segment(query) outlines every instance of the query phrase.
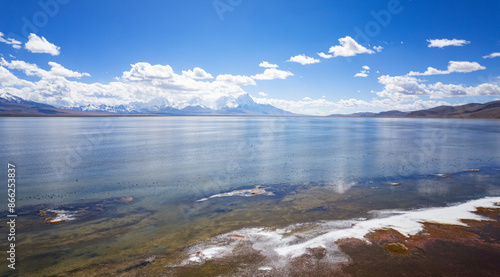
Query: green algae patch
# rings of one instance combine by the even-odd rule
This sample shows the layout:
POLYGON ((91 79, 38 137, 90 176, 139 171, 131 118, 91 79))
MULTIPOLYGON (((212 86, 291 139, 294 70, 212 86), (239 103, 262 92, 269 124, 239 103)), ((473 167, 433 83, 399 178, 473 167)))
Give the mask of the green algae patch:
POLYGON ((409 253, 409 248, 403 244, 401 243, 390 243, 385 246, 385 249, 392 253, 397 254, 405 254, 409 253))

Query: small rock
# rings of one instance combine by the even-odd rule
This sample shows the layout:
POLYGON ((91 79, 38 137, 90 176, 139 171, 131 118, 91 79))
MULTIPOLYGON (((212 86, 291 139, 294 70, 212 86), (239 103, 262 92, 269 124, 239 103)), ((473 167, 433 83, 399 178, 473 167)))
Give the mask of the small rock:
POLYGON ((234 234, 231 234, 227 235, 227 237, 238 238, 245 238, 245 236, 241 235, 234 234))

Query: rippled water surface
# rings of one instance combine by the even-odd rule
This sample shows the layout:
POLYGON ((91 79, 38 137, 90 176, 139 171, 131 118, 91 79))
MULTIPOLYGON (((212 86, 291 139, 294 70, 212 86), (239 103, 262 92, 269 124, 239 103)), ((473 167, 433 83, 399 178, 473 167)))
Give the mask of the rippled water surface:
MULTIPOLYGON (((327 220, 343 220, 368 217, 370 210, 427 208, 489 196, 500 196, 500 122, 496 120, 341 118, 208 117, 119 117, 113 118, 0 118, 0 159, 5 169, 0 172, 0 180, 7 180, 7 162, 14 163, 17 170, 18 242, 19 274, 28 276, 59 275, 126 274, 148 270, 156 273, 161 272, 184 257, 186 247, 217 235, 243 228, 263 227, 280 228, 291 224, 327 220), (70 218, 62 223, 50 224, 57 216, 70 218)), ((1 197, 0 204, 6 210, 8 197, 1 197)))

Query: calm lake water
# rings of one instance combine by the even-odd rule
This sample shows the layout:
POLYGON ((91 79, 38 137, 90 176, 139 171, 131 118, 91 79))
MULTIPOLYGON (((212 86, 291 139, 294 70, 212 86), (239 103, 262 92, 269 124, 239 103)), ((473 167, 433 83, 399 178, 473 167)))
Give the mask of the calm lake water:
MULTIPOLYGON (((370 210, 440 206, 453 202, 500 195, 498 176, 500 165, 500 120, 422 119, 340 118, 293 117, 287 118, 260 117, 117 117, 113 118, 0 118, 0 159, 4 169, 0 171, 0 180, 5 183, 7 178, 7 163, 15 163, 17 171, 17 207, 22 216, 18 227, 19 275, 37 275, 96 274, 112 268, 113 272, 127 272, 142 269, 140 261, 153 255, 163 263, 173 262, 185 246, 238 228, 263 226, 276 227, 315 220, 345 219, 363 216, 370 210), (55 210, 75 211, 75 219, 58 224, 47 224, 39 211, 55 210), (200 202, 196 201, 214 195, 241 189, 250 189, 259 185, 272 195, 219 197, 200 202), (97 264, 123 264, 103 270, 97 264), (454 174, 440 179, 434 174, 454 174), (478 173, 466 172, 475 168, 483 170, 478 173), (389 183, 401 183, 393 188, 389 183)), ((0 200, 1 210, 7 210, 6 188, 0 200)), ((8 231, 2 226, 2 235, 8 231)))

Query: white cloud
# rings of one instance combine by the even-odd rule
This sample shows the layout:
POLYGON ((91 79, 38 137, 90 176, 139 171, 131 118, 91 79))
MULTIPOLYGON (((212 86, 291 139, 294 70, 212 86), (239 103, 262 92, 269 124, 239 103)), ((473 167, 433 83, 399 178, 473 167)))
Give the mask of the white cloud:
POLYGON ((330 54, 326 54, 322 52, 318 53, 317 54, 322 58, 328 59, 333 57, 334 56, 330 54))
POLYGON ((485 58, 483 59, 490 58, 500 57, 500 52, 497 52, 493 53, 490 54, 482 57, 485 58))
POLYGON ((444 84, 440 82, 433 84, 424 84, 423 81, 411 76, 394 76, 384 75, 379 78, 379 83, 384 84, 384 90, 376 93, 379 97, 386 97, 398 101, 408 101, 417 100, 421 96, 428 96, 433 99, 448 97, 473 96, 500 95, 500 88, 498 85, 489 83, 484 83, 477 86, 469 86, 450 84, 444 84))
POLYGON ((21 42, 16 40, 12 38, 4 38, 4 35, 1 31, 0 33, 0 42, 2 42, 8 44, 8 45, 12 45, 12 47, 16 49, 20 49, 22 44, 21 42))
POLYGON ((381 52, 382 51, 384 47, 380 46, 373 46, 373 49, 377 51, 377 52, 381 52))
POLYGON ((393 100, 402 101, 408 101, 417 100, 419 95, 429 95, 430 91, 425 84, 422 84, 420 80, 414 77, 406 76, 395 76, 383 75, 378 78, 380 83, 384 85, 384 90, 376 93, 379 97, 385 97, 389 98, 393 100))
POLYGON ((451 73, 453 72, 466 73, 486 69, 486 67, 482 66, 476 62, 458 61, 450 61, 447 71, 451 73))
POLYGON ((463 85, 445 84, 439 83, 428 85, 433 91, 431 98, 455 97, 460 96, 477 96, 496 95, 500 95, 500 87, 496 85, 492 84, 485 83, 474 87, 471 86, 467 87, 463 85))
POLYGON ((173 69, 168 65, 152 65, 148 63, 144 62, 139 62, 135 64, 131 64, 132 69, 129 71, 123 72, 122 79, 129 81, 136 81, 153 80, 171 79, 175 76, 173 69))
POLYGON ((37 65, 28 63, 23 61, 15 60, 8 62, 3 58, 1 58, 0 63, 0 65, 4 66, 10 69, 22 70, 26 75, 31 76, 36 76, 34 75, 41 77, 46 71, 42 69, 38 68, 38 66, 37 65))
MULTIPOLYGON (((117 80, 106 84, 100 83, 84 83, 75 79, 71 80, 67 78, 78 78, 89 74, 73 71, 53 62, 49 63, 51 70, 44 70, 33 64, 22 61, 14 61, 8 62, 4 59, 0 59, 0 94, 9 93, 27 100, 40 102, 60 107, 98 106, 102 104, 113 106, 134 103, 144 103, 158 99, 163 99, 173 107, 181 109, 189 105, 199 105, 210 108, 220 107, 218 99, 234 99, 246 93, 241 86, 255 84, 254 80, 248 76, 224 74, 217 76, 216 80, 206 81, 196 80, 177 73, 168 65, 152 65, 148 63, 136 63, 117 80), (28 76, 40 77, 39 81, 27 81, 11 73, 9 70, 22 70, 28 76)), ((442 101, 420 99, 421 95, 432 98, 487 95, 494 96, 500 95, 500 86, 487 83, 471 87, 460 85, 436 83, 430 84, 411 76, 386 76, 380 76, 379 81, 384 87, 383 91, 377 92, 377 96, 382 97, 369 100, 353 99, 345 99, 335 102, 329 101, 323 98, 317 99, 306 97, 298 101, 267 98, 267 94, 263 92, 257 93, 261 98, 253 98, 257 103, 270 104, 282 109, 301 114, 313 114, 322 115, 331 114, 333 110, 357 109, 404 110, 415 110, 449 104, 442 101)), ((364 66, 362 70, 369 70, 369 66, 364 66)))
POLYGON ((295 56, 294 56, 287 60, 289 62, 295 62, 299 63, 303 65, 319 63, 321 61, 318 59, 314 59, 316 58, 309 57, 303 54, 295 56))
POLYGON ((0 66, 0 87, 19 86, 31 86, 31 82, 26 81, 20 79, 10 72, 9 70, 2 66, 0 66))
POLYGON ((285 79, 289 76, 294 76, 294 74, 288 71, 279 70, 275 68, 268 68, 261 74, 257 74, 251 77, 254 79, 259 80, 266 80, 281 79, 285 79))
POLYGON ((67 77, 80 78, 84 76, 90 77, 90 73, 82 73, 70 70, 65 68, 61 65, 57 63, 53 62, 48 63, 51 67, 50 71, 47 71, 38 67, 37 65, 28 63, 23 61, 15 60, 8 62, 3 58, 0 58, 0 65, 4 66, 10 69, 20 70, 24 72, 28 76, 36 76, 48 79, 48 78, 67 77))
POLYGON ((213 79, 213 76, 202 69, 198 67, 196 67, 192 70, 182 71, 182 76, 193 79, 213 79))
POLYGON ((429 42, 428 48, 435 47, 441 48, 449 46, 463 46, 470 43, 470 41, 453 39, 452 40, 446 39, 428 39, 427 42, 429 42))
POLYGON ((102 104, 111 106, 124 105, 132 103, 143 103, 160 99, 172 104, 172 107, 181 109, 189 105, 199 105, 210 108, 217 108, 217 101, 223 97, 234 99, 246 93, 239 85, 255 84, 254 80, 247 76, 219 75, 213 82, 195 80, 175 73, 169 65, 152 65, 148 63, 140 63, 132 64, 130 70, 123 73, 122 77, 115 81, 107 84, 97 83, 85 83, 70 80, 66 78, 88 75, 66 69, 59 64, 51 63, 52 70, 48 71, 40 68, 36 65, 20 61, 7 62, 3 58, 0 62, 0 94, 7 93, 29 100, 61 107, 97 106, 102 104), (40 77, 39 81, 31 82, 17 78, 6 67, 15 70, 22 70, 26 75, 40 77))
POLYGON ((364 53, 371 54, 375 53, 374 51, 366 48, 359 44, 353 39, 349 36, 345 36, 347 37, 341 38, 339 40, 340 45, 330 47, 329 51, 327 52, 332 53, 333 53, 333 57, 341 56, 345 57, 354 56, 358 54, 362 54, 364 53))
POLYGON ((366 65, 362 66, 362 68, 363 70, 360 72, 355 74, 354 77, 367 77, 369 73, 370 67, 366 65))
POLYGON ((281 99, 259 98, 254 98, 254 102, 262 104, 269 104, 284 110, 291 111, 300 114, 307 114, 328 115, 325 111, 321 112, 318 108, 337 108, 339 104, 332 102, 328 101, 324 99, 311 99, 306 97, 305 99, 299 101, 285 100, 281 99))
POLYGON ((222 75, 218 75, 216 79, 217 81, 235 85, 240 86, 252 85, 256 85, 255 81, 251 77, 247 76, 237 75, 224 74, 222 75))
POLYGON ((52 76, 66 77, 70 77, 79 78, 83 76, 91 77, 89 73, 81 73, 70 70, 65 68, 61 65, 57 63, 53 62, 52 62, 47 63, 51 66, 51 70, 47 73, 52 76))
POLYGON ((411 71, 408 75, 411 76, 418 76, 433 75, 448 74, 456 72, 463 73, 467 73, 486 69, 486 67, 482 66, 476 62, 460 61, 450 61, 447 70, 443 71, 444 70, 439 70, 432 67, 428 67, 427 71, 423 73, 411 71))
POLYGON ((295 101, 279 99, 259 98, 254 98, 255 102, 262 104, 269 104, 282 109, 300 114, 327 115, 337 112, 344 109, 371 109, 394 110, 409 111, 437 107, 435 106, 452 105, 444 101, 426 100, 419 99, 410 103, 389 99, 373 99, 369 101, 356 99, 343 99, 337 102, 328 101, 324 99, 313 99, 306 97, 299 101, 295 101))
POLYGON ((28 50, 33 53, 47 53, 53 55, 51 56, 56 56, 60 54, 60 47, 57 46, 49 42, 44 38, 46 37, 39 37, 35 34, 31 33, 29 36, 29 39, 27 43, 26 41, 25 48, 28 50))
POLYGON ((279 66, 275 64, 270 64, 269 62, 265 61, 261 62, 259 65, 260 67, 271 68, 276 68, 279 66))

